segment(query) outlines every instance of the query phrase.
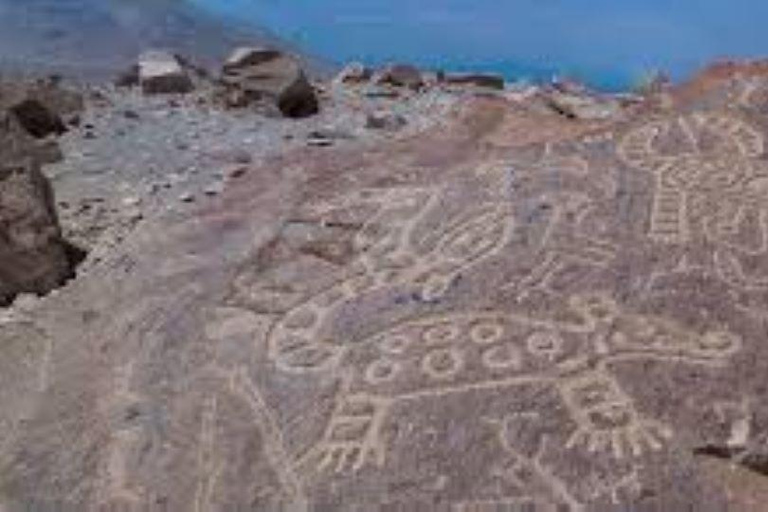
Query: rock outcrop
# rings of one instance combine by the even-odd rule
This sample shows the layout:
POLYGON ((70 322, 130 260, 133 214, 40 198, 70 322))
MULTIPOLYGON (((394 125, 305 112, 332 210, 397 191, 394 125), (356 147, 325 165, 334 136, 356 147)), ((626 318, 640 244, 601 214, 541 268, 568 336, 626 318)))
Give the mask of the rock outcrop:
POLYGON ((8 508, 44 508, 54 503, 74 509, 259 510, 633 510, 747 511, 743 495, 758 496, 765 466, 768 285, 766 149, 768 78, 737 76, 728 82, 671 92, 664 108, 639 108, 631 119, 568 119, 492 94, 468 99, 430 131, 373 146, 305 148, 269 159, 208 199, 141 226, 89 273, 38 305, 33 316, 3 318, 0 339, 7 351, 0 365, 0 502, 8 508))
POLYGON ((46 293, 72 275, 73 265, 69 248, 62 239, 55 208, 52 189, 47 179, 42 173, 40 167, 43 157, 35 142, 17 120, 16 115, 0 110, 0 305, 5 304, 20 293, 46 293))
POLYGON ((233 107, 241 107, 254 104, 272 106, 286 117, 297 118, 307 117, 316 114, 319 110, 319 101, 312 86, 297 60, 288 55, 271 49, 257 48, 239 48, 229 57, 224 65, 221 80, 224 87, 224 100, 227 105, 233 107))

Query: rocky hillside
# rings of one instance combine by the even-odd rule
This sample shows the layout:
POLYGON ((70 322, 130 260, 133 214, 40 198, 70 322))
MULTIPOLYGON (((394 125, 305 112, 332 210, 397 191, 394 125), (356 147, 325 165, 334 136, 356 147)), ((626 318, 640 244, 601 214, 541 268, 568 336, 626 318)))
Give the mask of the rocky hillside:
POLYGON ((22 297, 0 317, 0 503, 10 511, 64 504, 80 510, 570 510, 759 511, 767 499, 768 347, 764 342, 768 308, 767 191, 768 77, 761 66, 719 66, 683 88, 656 87, 643 96, 603 97, 571 84, 519 89, 489 77, 432 75, 403 65, 375 71, 352 65, 335 81, 308 85, 298 68, 257 51, 233 56, 219 79, 197 76, 172 56, 144 58, 131 88, 103 87, 86 91, 87 108, 77 127, 60 138, 66 159, 46 169, 54 184, 64 233, 91 253, 74 280, 44 298, 22 297), (282 100, 299 95, 319 112, 302 118, 282 100), (195 88, 188 94, 151 94, 161 87, 195 88))
MULTIPOLYGON (((21 74, 57 73, 83 80, 105 80, 132 61, 138 52, 154 47, 166 48, 193 56, 204 64, 216 64, 234 45, 257 42, 290 49, 289 45, 264 29, 213 17, 197 9, 185 0, 0 0, 0 73, 21 74)), ((312 57, 304 57, 305 62, 311 65, 313 71, 322 72, 330 67, 328 63, 312 57)))

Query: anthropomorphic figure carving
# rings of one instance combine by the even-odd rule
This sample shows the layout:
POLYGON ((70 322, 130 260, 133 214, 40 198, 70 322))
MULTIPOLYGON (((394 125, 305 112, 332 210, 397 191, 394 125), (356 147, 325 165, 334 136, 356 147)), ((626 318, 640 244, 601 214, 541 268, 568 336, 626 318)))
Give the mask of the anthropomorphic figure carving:
POLYGON ((768 256, 768 167, 760 158, 765 151, 763 135, 745 121, 731 114, 700 112, 685 116, 651 122, 629 132, 618 146, 618 154, 629 166, 651 173, 655 182, 648 235, 654 242, 681 247, 710 244, 714 246, 707 266, 728 283, 743 289, 768 287, 768 270, 764 269, 768 256), (670 142, 675 134, 684 141, 675 143, 673 149, 661 150, 661 144, 670 142))

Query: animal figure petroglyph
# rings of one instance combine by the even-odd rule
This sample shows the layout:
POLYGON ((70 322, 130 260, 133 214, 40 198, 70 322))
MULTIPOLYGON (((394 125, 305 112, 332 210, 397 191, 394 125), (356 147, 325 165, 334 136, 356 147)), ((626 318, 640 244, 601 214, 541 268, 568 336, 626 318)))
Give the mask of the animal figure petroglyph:
POLYGON ((267 336, 270 356, 280 369, 290 372, 320 371, 335 364, 343 352, 342 346, 334 341, 321 339, 321 331, 329 318, 342 306, 365 294, 381 289, 404 285, 413 287, 421 301, 438 300, 449 288, 461 273, 500 250, 508 242, 511 222, 505 206, 500 204, 476 205, 464 214, 425 235, 428 239, 415 240, 415 231, 427 214, 432 213, 439 199, 432 189, 377 190, 364 198, 378 205, 378 212, 369 219, 356 236, 354 242, 360 255, 337 281, 296 304, 273 327, 267 336))
POLYGON ((768 285, 768 278, 749 274, 746 261, 768 256, 768 168, 759 158, 764 154, 765 147, 763 134, 743 120, 731 114, 701 112, 652 122, 630 132, 618 146, 618 155, 630 166, 654 174, 655 187, 648 234, 652 240, 665 244, 685 246, 699 240, 705 240, 715 245, 711 266, 723 280, 742 288, 763 288, 768 285), (681 151, 665 152, 659 149, 660 142, 669 138, 673 132, 685 135, 681 151), (737 240, 741 229, 752 229, 747 241, 737 240))
POLYGON ((576 426, 566 444, 567 448, 585 447, 590 452, 606 452, 617 458, 642 456, 645 452, 660 449, 672 433, 668 427, 639 413, 631 398, 608 370, 611 362, 644 359, 675 360, 691 364, 720 365, 741 347, 740 337, 727 332, 693 332, 665 319, 627 313, 614 301, 604 295, 577 295, 570 299, 570 309, 576 319, 565 321, 532 318, 507 312, 485 312, 447 315, 418 319, 374 335, 345 350, 339 361, 342 383, 333 414, 319 443, 304 457, 304 461, 313 460, 319 470, 335 472, 359 471, 367 465, 382 466, 386 458, 386 444, 380 432, 391 408, 398 403, 444 397, 472 391, 493 391, 528 384, 550 385, 558 392, 576 426))

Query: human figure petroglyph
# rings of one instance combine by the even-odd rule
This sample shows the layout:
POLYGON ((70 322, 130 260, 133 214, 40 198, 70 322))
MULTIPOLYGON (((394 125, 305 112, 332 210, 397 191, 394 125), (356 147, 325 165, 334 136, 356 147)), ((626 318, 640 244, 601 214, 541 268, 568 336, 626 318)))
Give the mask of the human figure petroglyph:
MULTIPOLYGON (((132 424, 123 425, 113 434, 108 446, 106 459, 98 492, 97 503, 101 506, 137 506, 142 503, 143 494, 142 489, 131 484, 128 477, 131 454, 136 451, 142 438, 142 431, 141 426, 132 424)), ((135 361, 131 361, 115 369, 114 390, 108 401, 104 404, 107 412, 113 415, 117 412, 121 412, 138 402, 141 397, 133 391, 131 383, 134 373, 135 361)))
POLYGON ((541 256, 538 262, 525 277, 514 282, 507 284, 506 288, 515 290, 518 300, 524 299, 532 292, 536 290, 551 292, 552 284, 562 274, 575 266, 596 269, 606 268, 615 259, 618 249, 614 244, 597 236, 588 234, 584 226, 595 210, 595 205, 592 199, 585 194, 574 192, 544 194, 539 198, 538 205, 546 205, 546 227, 537 245, 541 256))
POLYGON ((509 414, 500 419, 486 418, 485 422, 494 429, 500 446, 507 456, 511 458, 511 462, 504 470, 497 472, 498 476, 508 480, 516 486, 523 489, 538 489, 542 488, 551 500, 566 505, 574 512, 580 512, 584 510, 584 506, 572 495, 566 482, 557 476, 542 460, 543 456, 546 451, 549 438, 545 434, 537 444, 535 453, 527 455, 516 448, 510 441, 508 436, 511 425, 521 416, 529 416, 538 417, 538 413, 534 412, 509 414))
POLYGON ((714 245, 707 267, 728 283, 743 289, 764 289, 768 284, 768 277, 746 270, 755 267, 750 262, 768 257, 768 210, 765 205, 768 197, 768 166, 759 159, 765 152, 764 136, 757 129, 732 113, 701 112, 684 116, 654 121, 629 132, 617 147, 621 159, 632 167, 651 173, 654 178, 654 194, 648 234, 651 239, 665 245, 684 247, 703 240, 714 245), (682 136, 681 151, 666 152, 658 148, 661 142, 675 135, 682 136), (749 229, 749 236, 740 238, 738 234, 749 229))
POLYGON ((344 350, 337 362, 342 381, 336 407, 323 437, 306 458, 314 458, 317 469, 338 472, 358 471, 367 465, 380 466, 385 463, 386 442, 381 433, 388 411, 403 402, 441 398, 459 393, 489 391, 531 384, 550 386, 558 393, 576 427, 566 443, 566 448, 606 453, 617 459, 639 457, 650 451, 660 450, 673 431, 660 422, 642 415, 609 369, 612 362, 657 359, 701 365, 722 365, 742 346, 738 335, 723 331, 694 332, 666 319, 627 312, 605 294, 571 296, 568 307, 575 320, 537 319, 511 313, 490 311, 471 314, 454 314, 418 319, 374 335, 344 350))
POLYGON ((285 442, 277 421, 259 389, 249 376, 247 368, 242 367, 228 373, 229 383, 229 391, 245 400, 253 413, 261 432, 267 440, 264 445, 266 454, 271 466, 275 471, 281 487, 287 498, 287 502, 291 504, 292 510, 302 511, 307 510, 308 505, 302 482, 297 474, 293 459, 287 454, 285 442))
POLYGON ((216 444, 216 422, 218 418, 217 409, 218 403, 216 395, 206 399, 202 409, 200 434, 198 445, 198 455, 197 460, 199 475, 195 497, 194 512, 206 512, 211 510, 212 497, 223 468, 223 463, 217 459, 216 444))
MULTIPOLYGON (((301 300, 281 317, 269 332, 268 343, 270 357, 282 370, 298 373, 318 371, 334 365, 343 349, 336 341, 321 339, 321 330, 339 308, 363 295, 377 290, 399 286, 412 286, 420 300, 428 302, 437 300, 447 292, 458 276, 477 263, 499 251, 508 242, 512 224, 505 205, 496 203, 477 205, 426 235, 426 239, 416 240, 415 230, 436 207, 440 196, 433 189, 382 190, 378 195, 364 196, 365 201, 374 203, 378 210, 357 233, 354 243, 359 255, 337 280, 325 288, 301 300)), ((347 200, 348 205, 355 206, 354 201, 347 200)))

